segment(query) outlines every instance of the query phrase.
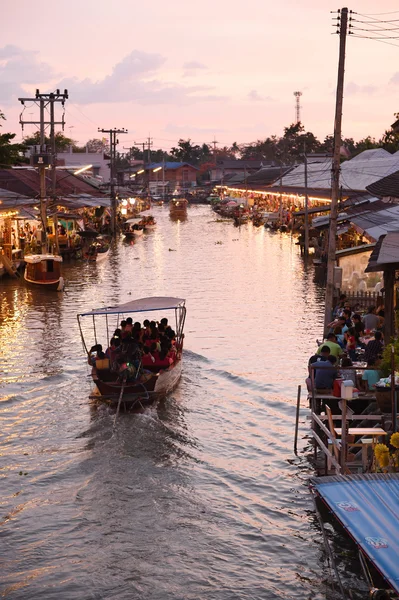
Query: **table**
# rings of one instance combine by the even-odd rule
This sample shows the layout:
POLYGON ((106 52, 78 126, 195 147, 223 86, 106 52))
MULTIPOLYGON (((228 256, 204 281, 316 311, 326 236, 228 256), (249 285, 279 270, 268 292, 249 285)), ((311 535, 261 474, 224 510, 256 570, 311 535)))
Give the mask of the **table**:
MULTIPOLYGON (((368 428, 354 427, 348 429, 348 434, 355 436, 370 436, 373 438, 371 440, 367 439, 359 440, 362 444, 362 464, 364 470, 367 466, 367 449, 370 444, 373 450, 377 438, 381 436, 386 435, 386 431, 380 427, 368 428)), ((334 428, 336 435, 341 436, 342 434, 342 428, 334 428)), ((353 447, 355 445, 349 444, 353 447)))
MULTIPOLYGON (((348 429, 348 434, 356 436, 357 435, 363 436, 364 435, 368 435, 373 437, 379 437, 383 435, 386 435, 386 431, 380 427, 368 428, 354 427, 348 429)), ((334 428, 336 435, 342 435, 342 428, 334 428)))

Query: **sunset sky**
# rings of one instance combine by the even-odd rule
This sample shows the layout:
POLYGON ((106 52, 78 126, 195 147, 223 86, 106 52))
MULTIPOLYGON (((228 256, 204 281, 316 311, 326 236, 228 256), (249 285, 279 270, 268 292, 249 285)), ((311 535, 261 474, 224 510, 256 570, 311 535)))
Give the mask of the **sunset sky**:
MULTIPOLYGON (((149 4, 132 0, 119 0, 113 3, 102 0, 70 0, 66 3, 59 0, 45 7, 27 0, 20 0, 2 9, 2 33, 0 47, 0 106, 8 119, 2 131, 15 131, 21 140, 21 130, 18 122, 21 106, 16 98, 32 94, 37 87, 42 92, 67 87, 71 98, 66 105, 66 133, 81 143, 98 136, 97 128, 126 127, 130 132, 121 139, 119 150, 152 134, 155 148, 169 149, 181 136, 199 143, 210 142, 215 135, 219 145, 246 143, 274 134, 281 135, 284 127, 294 121, 294 90, 302 91, 302 120, 306 128, 322 139, 333 131, 339 37, 332 34, 333 13, 340 6, 327 0, 245 0, 204 0, 197 2, 152 0, 149 4)), ((346 80, 344 105, 343 134, 358 139, 369 134, 378 138, 394 120, 393 114, 399 110, 399 40, 392 40, 394 45, 350 37, 347 44, 346 80)), ((362 14, 388 13, 399 9, 397 0, 357 0, 347 7, 362 14)), ((34 107, 25 109, 24 119, 38 118, 38 111, 34 107)), ((398 13, 372 17, 380 19, 399 19, 398 13)))

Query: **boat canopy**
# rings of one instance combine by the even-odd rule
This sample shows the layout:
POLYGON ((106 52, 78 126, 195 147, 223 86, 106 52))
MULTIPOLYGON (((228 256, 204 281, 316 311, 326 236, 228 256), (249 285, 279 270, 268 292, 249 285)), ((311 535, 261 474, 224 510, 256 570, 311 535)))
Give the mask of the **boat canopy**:
POLYGON ((183 308, 185 304, 185 299, 170 297, 149 297, 135 300, 113 307, 106 307, 92 310, 88 312, 80 313, 79 316, 94 316, 99 315, 122 314, 141 312, 178 309, 179 308, 183 308))
POLYGON ((399 473, 393 473, 385 474, 376 473, 372 474, 340 476, 342 475, 314 478, 311 481, 313 487, 364 553, 389 583, 395 591, 399 593, 399 473))
POLYGON ((25 255, 24 258, 25 262, 31 264, 37 264, 43 261, 52 260, 56 262, 61 262, 63 261, 62 256, 51 254, 37 254, 35 255, 25 255))
POLYGON ((132 217, 126 220, 126 223, 131 224, 135 224, 141 222, 143 220, 143 216, 139 217, 132 217))

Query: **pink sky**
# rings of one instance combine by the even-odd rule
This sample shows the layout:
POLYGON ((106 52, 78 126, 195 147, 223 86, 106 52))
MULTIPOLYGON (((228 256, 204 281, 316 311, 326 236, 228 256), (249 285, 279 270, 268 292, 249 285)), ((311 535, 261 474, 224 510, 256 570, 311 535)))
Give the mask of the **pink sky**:
MULTIPOLYGON (((0 48, 0 105, 7 117, 6 130, 15 131, 21 137, 18 96, 67 87, 71 98, 66 105, 66 133, 81 143, 98 136, 97 128, 126 127, 130 133, 120 137, 120 149, 142 140, 151 132, 155 148, 169 149, 181 137, 209 143, 215 135, 220 144, 245 143, 273 134, 282 135, 283 127, 294 121, 294 90, 302 91, 302 120, 306 128, 322 139, 333 131, 334 109, 339 37, 332 34, 332 14, 339 6, 327 0, 245 0, 203 0, 199 2, 153 0, 147 4, 136 0, 70 0, 66 3, 58 1, 43 10, 30 0, 19 0, 2 10, 2 34, 0 48)), ((358 139, 369 134, 378 137, 394 120, 393 114, 399 110, 399 47, 364 39, 349 37, 347 45, 346 81, 344 105, 343 134, 358 139)), ((362 14, 381 13, 398 10, 397 0, 357 0, 347 7, 362 14)), ((23 118, 38 117, 37 109, 27 108, 23 118)), ((375 18, 399 19, 399 13, 375 18)))

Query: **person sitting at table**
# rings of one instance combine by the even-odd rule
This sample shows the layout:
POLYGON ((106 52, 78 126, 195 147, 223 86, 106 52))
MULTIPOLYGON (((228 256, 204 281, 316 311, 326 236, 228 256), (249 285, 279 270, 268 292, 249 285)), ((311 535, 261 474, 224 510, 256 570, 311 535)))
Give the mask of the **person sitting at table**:
POLYGON ((367 362, 371 359, 376 359, 382 354, 384 347, 382 339, 382 334, 380 331, 376 331, 374 336, 374 340, 370 340, 366 346, 365 351, 364 357, 367 362))
POLYGON ((346 344, 346 349, 349 356, 352 361, 356 360, 356 352, 357 342, 355 334, 355 330, 354 327, 350 327, 346 332, 344 338, 345 336, 346 344))
POLYGON ((337 361, 336 357, 330 354, 327 360, 316 363, 317 367, 315 371, 314 381, 317 394, 318 393, 327 394, 331 394, 333 389, 334 381, 337 377, 337 371, 335 367, 337 361))
POLYGON ((376 383, 380 380, 380 374, 377 368, 379 361, 378 359, 370 358, 367 363, 367 369, 363 372, 362 381, 365 391, 375 390, 376 383))
POLYGON ((337 341, 341 348, 344 348, 344 335, 342 332, 342 327, 338 325, 339 326, 334 327, 334 328, 333 332, 336 337, 337 341))
POLYGON ((328 346, 330 350, 330 353, 338 359, 343 352, 343 350, 342 349, 337 342, 336 336, 332 333, 329 333, 326 339, 321 345, 317 351, 317 355, 321 353, 321 348, 324 346, 328 346))
POLYGON ((338 372, 338 377, 345 380, 351 380, 353 383, 355 387, 356 385, 356 371, 355 369, 351 369, 347 368, 350 367, 354 366, 350 358, 344 357, 341 361, 341 368, 338 372))
POLYGON ((310 393, 312 390, 312 371, 311 367, 316 363, 324 361, 328 361, 330 354, 330 348, 326 345, 322 345, 320 349, 320 353, 315 355, 311 356, 308 362, 308 367, 309 375, 306 380, 307 389, 310 393))
POLYGON ((360 314, 357 313, 353 315, 352 319, 354 328, 357 335, 358 336, 362 336, 364 333, 365 328, 360 314))

